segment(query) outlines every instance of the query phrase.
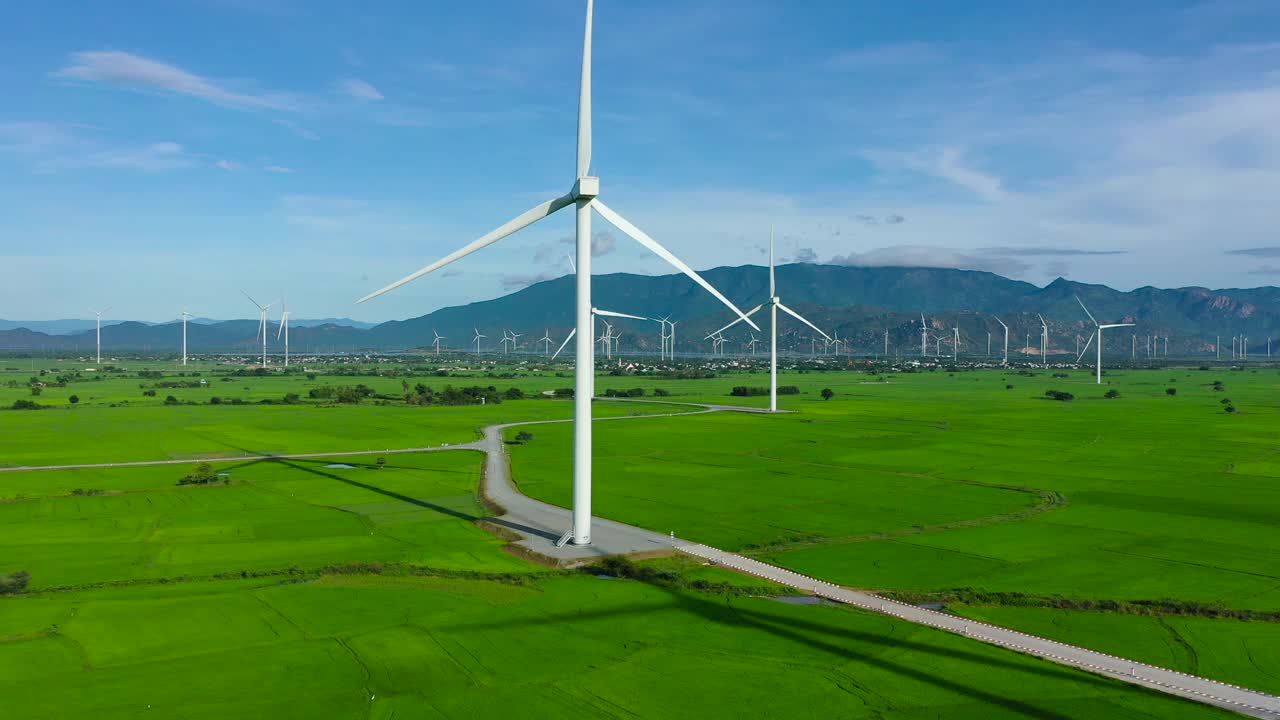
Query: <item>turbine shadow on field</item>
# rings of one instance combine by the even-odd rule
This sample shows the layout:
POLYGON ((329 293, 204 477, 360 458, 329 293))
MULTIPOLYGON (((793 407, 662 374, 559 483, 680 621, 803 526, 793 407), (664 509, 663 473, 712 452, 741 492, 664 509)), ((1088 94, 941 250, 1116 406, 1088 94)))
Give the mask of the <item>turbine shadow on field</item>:
POLYGON ((781 639, 801 644, 844 660, 863 664, 978 701, 996 705, 1025 716, 1050 720, 1070 720, 1068 716, 1018 700, 975 688, 928 671, 839 644, 840 639, 855 643, 882 647, 887 650, 907 650, 929 656, 984 665, 1002 673, 1018 673, 1103 687, 1113 687, 1109 681, 1030 659, 1022 663, 965 650, 941 647, 917 641, 889 637, 798 618, 736 607, 670 588, 649 583, 673 597, 670 604, 660 606, 637 604, 600 610, 547 616, 505 622, 460 624, 444 629, 456 631, 500 630, 529 625, 544 626, 550 623, 600 620, 673 609, 692 613, 708 623, 760 630, 781 639))
POLYGON ((336 474, 323 471, 313 467, 307 467, 300 461, 278 458, 270 458, 263 461, 274 462, 305 472, 334 480, 416 506, 470 522, 481 519, 477 516, 415 498, 336 474))

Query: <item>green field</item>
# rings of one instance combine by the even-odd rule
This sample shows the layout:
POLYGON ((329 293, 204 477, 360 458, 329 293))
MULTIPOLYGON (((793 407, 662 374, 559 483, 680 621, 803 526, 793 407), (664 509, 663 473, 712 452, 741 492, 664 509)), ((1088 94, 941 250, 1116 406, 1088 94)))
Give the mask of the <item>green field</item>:
MULTIPOLYGON (((731 595, 552 572, 503 552, 503 542, 476 527, 480 454, 464 451, 388 455, 384 470, 369 456, 339 456, 343 451, 466 443, 489 423, 569 418, 571 403, 541 396, 572 380, 516 365, 437 378, 371 366, 367 376, 238 376, 209 384, 242 404, 209 405, 206 387, 140 395, 145 379, 115 376, 44 388, 36 399, 50 410, 0 410, 0 466, 224 456, 230 484, 179 488, 189 464, 0 473, 0 573, 29 570, 33 593, 0 599, 0 688, 23 688, 4 717, 135 716, 151 705, 165 716, 490 716, 512 712, 538 717, 585 706, 598 715, 832 717, 1211 717, 1223 715, 921 628, 840 608, 792 605, 743 595, 780 592, 743 579, 731 595), (459 407, 407 406, 398 395, 418 383, 518 387, 528 399, 459 407), (383 398, 347 405, 306 399, 296 404, 251 404, 327 385, 365 383, 383 398), (332 451, 323 459, 261 461, 254 455, 332 451)), ((846 585, 922 596, 960 588, 1084 601, 1169 599, 1242 611, 1280 611, 1279 455, 1275 444, 1280 372, 1112 371, 1112 401, 1079 370, 1064 378, 999 370, 869 374, 860 371, 782 373, 781 384, 801 387, 776 416, 721 413, 602 422, 595 428, 595 514, 752 555, 846 585), (1075 393, 1069 404, 1042 398, 1047 388, 1075 393)), ((1276 623, 1046 610, 995 605, 957 606, 956 611, 1103 650, 1274 691, 1276 623)), ((527 494, 567 506, 570 497, 569 424, 527 427, 534 439, 511 448, 514 477, 527 494)), ((664 401, 765 405, 766 397, 730 398, 730 387, 768 382, 759 370, 696 380, 600 375, 596 389, 662 388, 664 401)), ((671 405, 596 402, 597 417, 680 412, 671 405)), ((687 578, 723 582, 729 575, 684 561, 671 565, 687 578)), ((0 408, 32 395, 22 385, 0 388, 0 408)), ((31 372, 8 371, 0 379, 26 381, 31 372)))
POLYGON ((5 718, 64 717, 349 717, 560 717, 575 711, 597 717, 648 717, 1053 718, 1226 718, 1229 714, 1164 697, 912 625, 839 608, 789 605, 770 600, 697 594, 624 580, 560 577, 524 585, 459 579, 345 576, 289 584, 245 580, 63 593, 0 600, 0 689, 6 694, 5 718))

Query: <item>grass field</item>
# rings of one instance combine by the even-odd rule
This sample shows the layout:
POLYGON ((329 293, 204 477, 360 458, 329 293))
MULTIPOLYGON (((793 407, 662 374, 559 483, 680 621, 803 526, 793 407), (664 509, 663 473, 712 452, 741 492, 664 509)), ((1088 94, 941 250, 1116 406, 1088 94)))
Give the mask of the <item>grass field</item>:
POLYGON ((1142 691, 916 626, 834 607, 788 605, 772 600, 698 594, 625 580, 560 577, 523 585, 460 579, 342 576, 288 584, 245 580, 61 593, 0 600, 0 690, 6 695, 6 719, 70 716, 222 718, 561 717, 572 712, 596 717, 959 718, 1226 718, 1226 713, 1142 691))
MULTIPOLYGON (((111 377, 46 388, 37 399, 54 410, 0 412, 0 466, 250 455, 216 467, 232 476, 229 486, 178 487, 189 465, 0 473, 0 573, 28 569, 35 594, 0 599, 0 688, 23 688, 4 716, 128 715, 182 704, 184 716, 491 716, 515 707, 533 718, 586 706, 599 715, 833 717, 1214 717, 1220 714, 909 625, 849 611, 552 573, 502 552, 502 542, 475 527, 480 456, 470 451, 392 455, 381 471, 370 456, 263 462, 251 455, 426 446, 470 441, 486 423, 569 418, 572 404, 539 396, 571 382, 552 373, 512 368, 451 378, 252 376, 217 382, 218 393, 254 402, 322 385, 365 383, 392 400, 379 404, 171 405, 140 394, 139 379, 111 377), (394 400, 405 382, 521 388, 530 399, 485 406, 416 407, 394 400), (383 575, 325 574, 322 567, 382 562, 383 575)), ((1107 401, 1084 373, 930 372, 872 375, 855 371, 782 373, 781 383, 802 388, 781 403, 797 413, 769 416, 722 413, 601 423, 596 428, 596 514, 736 550, 850 586, 925 594, 960 588, 1084 599, 1170 599, 1252 610, 1280 610, 1279 457, 1275 443, 1280 372, 1112 371, 1121 398, 1107 401), (1076 394, 1069 404, 1042 399, 1047 388, 1076 394), (1229 396, 1240 413, 1222 411, 1229 396)), ((1081 644, 1265 689, 1274 687, 1273 632, 1280 624, 968 606, 959 611, 1081 644)), ((568 505, 570 425, 531 426, 532 442, 511 448, 515 479, 532 496, 568 505)), ((601 375, 596 389, 663 388, 669 400, 764 405, 766 397, 730 398, 730 387, 767 383, 761 372, 726 372, 711 380, 601 375)), ((671 405, 599 402, 598 417, 670 413, 671 405)), ((25 385, 0 389, 0 407, 30 396, 25 385)), ((676 563, 691 577, 724 580, 722 572, 676 563)), ((194 387, 179 402, 206 403, 194 387)))

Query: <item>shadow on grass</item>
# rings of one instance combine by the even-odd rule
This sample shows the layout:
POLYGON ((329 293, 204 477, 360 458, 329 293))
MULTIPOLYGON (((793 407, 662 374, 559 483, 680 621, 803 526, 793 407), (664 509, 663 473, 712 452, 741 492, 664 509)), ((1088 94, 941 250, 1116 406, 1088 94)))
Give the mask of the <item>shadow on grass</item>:
MULTIPOLYGON (((934 672, 856 649, 858 645, 874 646, 889 651, 910 651, 924 656, 970 663, 987 667, 993 673, 1087 684, 1098 688, 1121 689, 1116 683, 1034 659, 1018 662, 964 649, 944 647, 929 643, 886 636, 796 617, 792 614, 782 615, 738 607, 700 595, 650 583, 670 596, 672 603, 661 606, 635 604, 607 609, 502 622, 455 625, 447 630, 507 630, 522 626, 544 626, 549 623, 600 620, 673 609, 687 612, 708 623, 761 631, 781 639, 809 647, 839 659, 866 665, 1024 716, 1049 720, 1069 720, 1070 716, 1018 699, 1004 696, 942 677, 934 672)), ((1047 692, 1045 704, 1059 693, 1047 692)))

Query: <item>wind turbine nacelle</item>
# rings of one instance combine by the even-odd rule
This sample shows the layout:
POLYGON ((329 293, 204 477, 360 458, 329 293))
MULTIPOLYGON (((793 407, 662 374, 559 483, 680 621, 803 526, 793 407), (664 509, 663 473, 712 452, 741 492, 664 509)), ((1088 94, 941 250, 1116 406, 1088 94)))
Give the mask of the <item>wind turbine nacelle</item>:
POLYGON ((577 178, 571 194, 577 200, 589 200, 598 196, 600 187, 599 178, 587 176, 577 178))

